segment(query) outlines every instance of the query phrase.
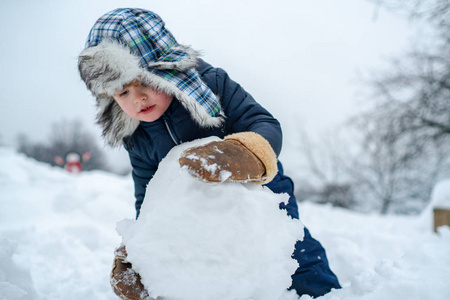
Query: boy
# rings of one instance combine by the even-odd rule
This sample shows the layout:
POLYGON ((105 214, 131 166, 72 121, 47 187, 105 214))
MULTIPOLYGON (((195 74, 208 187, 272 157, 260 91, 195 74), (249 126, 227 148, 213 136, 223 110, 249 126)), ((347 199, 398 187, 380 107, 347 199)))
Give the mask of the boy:
MULTIPOLYGON (((265 185, 276 193, 288 193, 290 197, 288 204, 279 204, 293 218, 299 218, 292 180, 284 175, 282 166, 277 157, 281 151, 282 137, 280 124, 270 113, 261 106, 238 84, 230 79, 224 70, 215 68, 198 58, 196 52, 189 47, 178 44, 159 16, 146 9, 115 9, 101 17, 92 28, 86 43, 86 48, 79 56, 80 75, 97 100, 97 120, 103 129, 103 137, 110 146, 124 146, 129 153, 135 190, 137 218, 144 198, 147 185, 156 171, 159 163, 174 145, 210 136, 218 136, 224 140, 188 150, 180 159, 180 165, 188 167, 192 175, 206 181, 252 181, 265 185), (202 161, 207 161, 227 170, 231 175, 227 178, 220 178, 208 171, 202 161)), ((331 289, 340 287, 337 278, 329 268, 325 251, 318 241, 314 240, 306 228, 304 240, 296 244, 293 256, 301 266, 292 276, 293 282, 290 288, 296 290, 299 295, 308 294, 315 297, 328 293, 331 289)), ((126 263, 126 253, 124 247, 117 249, 111 282, 117 295, 124 299, 140 299, 146 296, 146 291, 139 281, 139 275, 132 272, 130 264, 126 263), (134 284, 124 279, 133 273, 138 282, 134 284)))

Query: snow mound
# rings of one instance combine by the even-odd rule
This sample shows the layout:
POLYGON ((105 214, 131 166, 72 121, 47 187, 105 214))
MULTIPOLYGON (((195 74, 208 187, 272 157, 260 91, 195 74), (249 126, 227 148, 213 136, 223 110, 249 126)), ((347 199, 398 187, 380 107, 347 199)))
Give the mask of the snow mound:
POLYGON ((133 202, 133 186, 131 176, 123 177, 98 171, 83 172, 79 174, 71 174, 60 168, 41 163, 17 153, 12 149, 0 147, 0 300, 7 300, 77 300, 81 299, 110 300, 117 299, 109 284, 109 276, 114 256, 114 248, 120 244, 120 239, 114 229, 117 220, 134 215, 133 202))
POLYGON ((275 194, 267 188, 254 184, 225 183, 215 184, 200 182, 189 175, 186 169, 181 169, 178 162, 181 152, 187 148, 218 139, 208 138, 174 147, 160 164, 159 169, 148 186, 145 200, 138 220, 125 220, 118 223, 117 230, 122 237, 128 253, 128 260, 133 264, 133 268, 141 274, 143 282, 152 297, 161 296, 168 299, 201 300, 219 299, 223 300, 248 299, 274 300, 282 297, 291 283, 291 276, 299 265, 291 258, 296 240, 303 239, 303 226, 300 221, 289 218, 285 211, 279 209, 279 203, 288 201, 288 194, 275 194))
MULTIPOLYGON (((322 242, 327 252, 331 267, 338 277, 343 288, 320 297, 321 300, 396 300, 400 299, 419 300, 450 300, 450 286, 448 282, 450 275, 450 228, 446 226, 439 227, 437 234, 433 232, 432 225, 427 222, 423 225, 424 219, 419 216, 404 216, 369 214, 357 213, 327 205, 321 205, 310 203, 301 203, 299 207, 303 222, 317 239, 322 242)), ((303 295, 300 300, 309 300, 313 298, 303 295)))
POLYGON ((434 207, 445 209, 450 209, 450 179, 449 179, 439 182, 434 188, 431 197, 431 205, 434 207))
POLYGON ((20 267, 14 262, 13 257, 17 250, 17 244, 6 238, 0 236, 0 299, 16 300, 27 299, 32 299, 36 297, 35 292, 29 271, 20 267))

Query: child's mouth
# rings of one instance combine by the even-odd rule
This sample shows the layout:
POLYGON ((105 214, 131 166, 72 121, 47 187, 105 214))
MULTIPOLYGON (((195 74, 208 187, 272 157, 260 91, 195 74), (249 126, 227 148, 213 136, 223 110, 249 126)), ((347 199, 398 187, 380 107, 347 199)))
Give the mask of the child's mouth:
POLYGON ((141 109, 140 113, 144 114, 148 114, 148 113, 152 112, 153 108, 154 110, 155 105, 151 105, 153 106, 148 106, 141 109))

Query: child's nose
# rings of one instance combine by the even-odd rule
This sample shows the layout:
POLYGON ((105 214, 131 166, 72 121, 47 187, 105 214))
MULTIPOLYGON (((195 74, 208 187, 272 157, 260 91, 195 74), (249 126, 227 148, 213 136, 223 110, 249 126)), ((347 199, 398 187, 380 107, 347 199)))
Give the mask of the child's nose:
POLYGON ((142 102, 147 100, 147 95, 143 92, 137 92, 135 98, 135 102, 138 103, 142 102))

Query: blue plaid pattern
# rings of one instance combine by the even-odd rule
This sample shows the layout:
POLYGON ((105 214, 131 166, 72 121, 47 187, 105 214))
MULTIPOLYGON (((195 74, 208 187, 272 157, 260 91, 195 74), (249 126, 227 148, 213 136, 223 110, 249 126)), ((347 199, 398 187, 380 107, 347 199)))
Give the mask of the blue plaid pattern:
POLYGON ((86 42, 86 48, 96 46, 104 39, 116 40, 130 48, 132 52, 140 58, 140 66, 147 69, 150 72, 172 83, 185 94, 195 99, 198 103, 204 107, 210 116, 215 117, 220 113, 221 109, 219 101, 211 90, 204 83, 195 69, 193 68, 183 71, 164 69, 164 62, 177 62, 188 56, 183 47, 175 47, 179 45, 169 30, 166 29, 164 21, 156 14, 147 10, 134 8, 120 8, 107 13, 97 20, 90 32, 86 42), (155 63, 160 63, 160 67, 156 69, 148 66, 155 63))

